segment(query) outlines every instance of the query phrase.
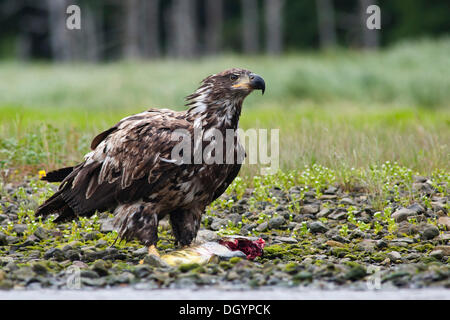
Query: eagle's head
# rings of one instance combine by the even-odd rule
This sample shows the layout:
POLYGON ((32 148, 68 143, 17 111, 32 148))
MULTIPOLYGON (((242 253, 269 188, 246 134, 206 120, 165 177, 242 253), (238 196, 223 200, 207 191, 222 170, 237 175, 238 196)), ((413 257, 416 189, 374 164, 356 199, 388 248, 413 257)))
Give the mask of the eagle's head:
POLYGON ((215 112, 219 118, 222 114, 229 118, 235 115, 239 117, 240 112, 243 100, 247 96, 254 90, 261 90, 264 95, 265 88, 265 82, 262 77, 248 70, 236 68, 232 68, 216 74, 209 76, 202 81, 200 87, 192 94, 186 97, 187 102, 186 105, 190 107, 189 112, 192 114, 202 114, 206 112, 210 113, 215 112))
POLYGON ((212 88, 218 94, 224 95, 232 99, 234 97, 238 98, 245 97, 254 90, 261 90, 264 95, 265 88, 265 82, 260 76, 248 70, 236 68, 232 68, 217 74, 212 75, 206 78, 202 82, 202 86, 207 86, 212 88))

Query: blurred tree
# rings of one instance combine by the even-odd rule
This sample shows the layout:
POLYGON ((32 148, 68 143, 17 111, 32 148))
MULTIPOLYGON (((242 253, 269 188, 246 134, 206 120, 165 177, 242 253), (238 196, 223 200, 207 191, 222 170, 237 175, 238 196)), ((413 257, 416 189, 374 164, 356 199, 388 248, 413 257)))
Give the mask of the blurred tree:
POLYGON ((386 0, 352 0, 344 1, 322 0, 309 1, 305 0, 164 0, 0 0, 0 57, 37 58, 53 59, 57 61, 119 59, 125 57, 144 58, 162 55, 162 47, 166 48, 166 54, 176 57, 195 57, 201 52, 208 54, 232 51, 253 54, 260 52, 260 33, 264 32, 265 52, 278 53, 285 50, 299 50, 307 48, 342 46, 376 48, 381 45, 387 45, 406 38, 435 37, 450 34, 450 5, 448 0, 411 0, 407 2, 386 0), (366 20, 371 15, 366 13, 367 5, 378 4, 381 9, 382 31, 366 29, 366 20), (81 30, 69 30, 64 26, 68 15, 65 10, 72 4, 77 4, 81 9, 81 30), (203 43, 199 45, 199 34, 203 43), (260 9, 264 15, 260 18, 260 9))
POLYGON ((337 43, 336 34, 335 22, 334 17, 334 13, 333 0, 316 0, 316 7, 318 24, 318 28, 320 44, 321 48, 330 48, 335 47, 337 43))
POLYGON ((72 42, 71 35, 66 27, 66 9, 69 5, 68 0, 47 0, 46 3, 48 7, 49 16, 49 29, 51 49, 53 59, 57 61, 67 61, 72 59, 74 55, 71 42, 72 42))
POLYGON ((141 17, 139 34, 142 41, 142 50, 145 57, 157 57, 161 54, 159 38, 159 0, 141 0, 141 17))
POLYGON ((168 53, 172 56, 182 58, 193 58, 197 53, 196 17, 196 0, 173 0, 170 9, 170 18, 168 34, 168 53))
POLYGON ((257 53, 259 50, 259 21, 258 4, 257 0, 241 0, 242 14, 241 13, 242 29, 242 46, 244 53, 251 54, 257 53))
POLYGON ((266 38, 266 52, 270 54, 280 54, 282 51, 283 38, 282 31, 282 15, 284 0, 265 0, 265 16, 266 38))
POLYGON ((206 9, 206 22, 204 36, 205 34, 205 41, 206 53, 211 54, 217 54, 221 50, 222 40, 223 18, 223 0, 205 0, 206 9))
MULTIPOLYGON (((55 61, 73 61, 77 60, 98 61, 101 57, 101 48, 102 30, 101 26, 102 16, 97 13, 88 1, 60 0, 47 0, 46 3, 48 10, 50 45, 52 57, 55 61), (66 23, 71 14, 67 14, 67 8, 73 4, 83 7, 80 18, 81 24, 79 29, 69 29, 66 23)), ((101 7, 97 2, 98 11, 101 11, 101 7)))
POLYGON ((139 31, 140 31, 139 24, 140 0, 125 0, 123 3, 125 11, 125 22, 124 45, 124 54, 123 52, 124 57, 129 59, 133 59, 141 57, 141 52, 139 46, 139 40, 140 36, 139 31))

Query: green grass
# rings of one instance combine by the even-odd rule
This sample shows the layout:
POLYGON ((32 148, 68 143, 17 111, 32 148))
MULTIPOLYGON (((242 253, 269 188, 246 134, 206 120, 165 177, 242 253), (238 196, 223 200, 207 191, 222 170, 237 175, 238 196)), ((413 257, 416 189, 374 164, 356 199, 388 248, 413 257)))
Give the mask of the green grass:
MULTIPOLYGON (((280 57, 253 57, 227 56, 190 61, 161 60, 145 62, 126 62, 96 65, 84 64, 55 65, 43 63, 0 62, 0 168, 3 178, 13 176, 16 169, 19 175, 30 173, 36 175, 38 170, 73 164, 81 160, 95 134, 109 127, 125 116, 153 107, 183 109, 183 98, 195 90, 200 80, 208 75, 230 67, 244 67, 262 75, 268 84, 265 96, 253 94, 246 100, 240 123, 240 128, 280 128, 280 166, 284 171, 300 169, 317 164, 335 171, 339 181, 344 182, 353 172, 351 168, 367 170, 372 166, 394 161, 420 174, 429 175, 439 169, 448 172, 450 160, 450 77, 444 72, 450 68, 450 39, 399 44, 380 52, 337 51, 317 54, 313 53, 293 54, 280 57)), ((258 166, 245 165, 240 176, 250 178, 260 172, 258 166)))

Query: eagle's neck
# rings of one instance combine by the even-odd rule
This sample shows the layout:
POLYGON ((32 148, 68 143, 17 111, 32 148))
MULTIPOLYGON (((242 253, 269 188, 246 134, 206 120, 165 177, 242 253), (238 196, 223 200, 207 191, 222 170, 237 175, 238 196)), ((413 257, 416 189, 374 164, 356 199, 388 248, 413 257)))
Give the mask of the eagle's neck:
POLYGON ((187 120, 192 121, 195 127, 201 127, 205 129, 214 127, 220 129, 237 129, 241 112, 244 97, 231 97, 225 94, 213 90, 212 86, 202 86, 194 93, 187 97, 187 103, 186 105, 191 107, 187 111, 187 120))

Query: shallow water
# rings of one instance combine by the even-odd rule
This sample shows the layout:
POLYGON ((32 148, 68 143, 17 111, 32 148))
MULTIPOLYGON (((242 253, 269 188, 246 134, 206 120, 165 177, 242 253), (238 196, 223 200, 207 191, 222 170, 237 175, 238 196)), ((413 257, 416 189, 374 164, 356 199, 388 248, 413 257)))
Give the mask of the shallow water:
POLYGON ((332 300, 340 299, 351 300, 409 300, 413 299, 434 300, 450 300, 450 289, 441 288, 433 289, 405 289, 383 290, 353 290, 349 289, 327 290, 309 290, 303 289, 299 290, 291 289, 257 290, 229 290, 207 289, 200 290, 178 289, 141 290, 129 288, 121 289, 66 290, 22 290, 0 291, 0 300, 14 299, 41 300, 54 300, 52 299, 65 300, 77 299, 86 300, 107 300, 111 299, 122 300, 206 300, 323 300, 327 299, 332 300))

